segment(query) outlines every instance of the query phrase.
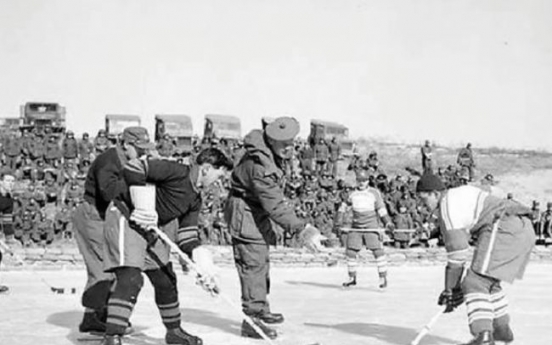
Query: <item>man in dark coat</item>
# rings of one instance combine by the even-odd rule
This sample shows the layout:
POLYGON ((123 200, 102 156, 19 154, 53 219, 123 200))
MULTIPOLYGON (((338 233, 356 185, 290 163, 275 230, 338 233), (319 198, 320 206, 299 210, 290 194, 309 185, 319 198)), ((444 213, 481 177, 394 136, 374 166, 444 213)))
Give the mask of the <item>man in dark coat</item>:
MULTIPOLYGON (((253 130, 244 138, 246 153, 232 172, 230 193, 225 208, 225 219, 233 239, 234 258, 241 284, 242 306, 244 313, 250 316, 266 335, 273 339, 277 337, 277 332, 265 323, 281 323, 284 319, 283 315, 271 312, 267 298, 270 284, 269 271, 269 245, 275 245, 285 234, 279 233, 271 223, 275 223, 286 232, 296 234, 300 232, 299 237, 315 248, 319 248, 320 235, 318 230, 309 225, 305 225, 296 215, 293 206, 285 200, 283 189, 284 184, 282 166, 283 161, 290 158, 293 151, 293 141, 299 130, 299 124, 294 118, 281 117, 268 124, 264 130, 253 130)), ((261 338, 245 321, 241 330, 243 337, 261 338)))

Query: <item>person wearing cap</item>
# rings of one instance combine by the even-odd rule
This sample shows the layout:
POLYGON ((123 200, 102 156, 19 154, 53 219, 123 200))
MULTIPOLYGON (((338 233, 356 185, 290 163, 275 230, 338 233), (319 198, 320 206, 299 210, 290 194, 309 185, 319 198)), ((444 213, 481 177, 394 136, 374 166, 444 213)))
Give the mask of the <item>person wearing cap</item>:
MULTIPOLYGON (((230 179, 230 192, 225 207, 225 219, 233 239, 234 259, 240 280, 243 311, 272 339, 277 338, 277 331, 265 324, 283 323, 284 315, 272 312, 267 297, 270 285, 269 264, 269 246, 277 243, 284 235, 275 231, 272 222, 276 223, 289 234, 297 235, 313 248, 319 248, 320 235, 318 230, 306 224, 297 217, 291 204, 285 201, 283 190, 283 162, 291 158, 295 138, 299 131, 299 123, 292 117, 279 117, 267 125, 264 130, 254 130, 247 134, 244 140, 246 153, 234 169, 230 179)), ((241 330, 242 336, 257 338, 262 337, 244 321, 241 330)))
POLYGON ((77 163, 76 161, 78 157, 79 151, 79 146, 77 141, 72 131, 67 131, 66 136, 62 142, 62 146, 63 156, 64 162, 72 162, 77 163))
POLYGON ((445 287, 438 300, 438 304, 446 306, 445 312, 451 312, 465 301, 467 309, 470 330, 474 338, 466 345, 494 345, 495 341, 512 342, 514 337, 509 324, 508 303, 501 285, 502 280, 509 283, 522 278, 536 240, 530 217, 531 209, 517 202, 496 197, 477 187, 469 185, 452 188, 447 190, 441 180, 435 175, 425 174, 418 180, 417 189, 420 198, 430 211, 438 214, 440 229, 445 245, 448 259, 445 272, 445 287), (469 241, 474 240, 475 246, 470 267, 465 269, 465 263, 469 261, 469 241))
POLYGON ((468 174, 469 182, 473 181, 475 164, 471 143, 468 143, 465 148, 462 148, 459 152, 457 158, 457 164, 463 169, 467 170, 468 174))
POLYGON ((73 221, 75 229, 75 238, 87 269, 87 282, 83 293, 81 302, 85 309, 84 317, 79 327, 80 332, 104 332, 106 327, 107 304, 111 289, 115 278, 113 274, 104 272, 104 224, 106 211, 111 201, 126 188, 123 176, 123 168, 128 160, 135 158, 151 146, 146 128, 140 127, 126 127, 123 132, 123 140, 118 144, 106 150, 97 157, 89 168, 84 185, 84 202, 80 204, 74 212, 73 221))
POLYGON ((110 146, 110 142, 107 136, 105 129, 100 129, 97 134, 96 138, 94 140, 95 155, 97 156, 107 150, 110 146))
POLYGON ((433 155, 432 148, 429 140, 426 140, 424 144, 421 148, 422 165, 423 173, 433 173, 433 161, 432 157, 433 155))
POLYGON ((383 289, 387 287, 387 257, 384 250, 383 243, 384 238, 381 229, 381 222, 387 230, 393 231, 395 226, 388 214, 383 198, 379 190, 369 186, 369 173, 363 169, 357 176, 357 189, 350 194, 347 203, 352 213, 352 219, 351 228, 347 235, 346 246, 347 267, 349 279, 343 283, 344 288, 357 285, 357 277, 358 255, 363 246, 372 252, 376 260, 376 264, 379 277, 379 287, 383 289))
POLYGON ((202 204, 201 191, 207 189, 222 177, 234 166, 220 149, 210 148, 201 152, 191 166, 160 158, 132 159, 125 165, 123 173, 125 182, 128 187, 116 196, 106 211, 106 221, 104 231, 106 245, 105 266, 106 270, 115 274, 116 283, 108 302, 106 330, 102 345, 122 344, 122 338, 124 334, 143 283, 142 272, 147 276, 154 288, 155 300, 163 323, 166 329, 165 342, 169 344, 202 345, 201 339, 184 331, 181 327, 181 318, 176 278, 170 259, 170 247, 164 240, 158 239, 151 227, 157 227, 162 231, 185 253, 191 258, 200 269, 199 284, 211 293, 218 293, 218 288, 214 277, 215 269, 211 254, 201 243, 198 228, 198 217, 202 204))
POLYGON ((327 170, 331 173, 331 174, 334 179, 337 175, 338 161, 341 156, 341 147, 337 141, 336 137, 334 136, 331 140, 330 144, 328 145, 329 153, 329 166, 327 170))
POLYGON ((90 141, 89 136, 90 135, 86 132, 82 134, 82 137, 78 144, 78 146, 80 165, 82 165, 84 161, 86 161, 90 162, 93 160, 94 150, 94 144, 90 141))

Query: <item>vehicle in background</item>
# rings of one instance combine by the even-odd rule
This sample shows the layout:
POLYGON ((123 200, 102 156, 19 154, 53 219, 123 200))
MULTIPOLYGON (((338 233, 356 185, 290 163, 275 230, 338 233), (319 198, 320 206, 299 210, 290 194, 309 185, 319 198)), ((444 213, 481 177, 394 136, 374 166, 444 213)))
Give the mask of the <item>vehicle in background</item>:
POLYGON ((334 122, 318 120, 311 120, 310 133, 308 137, 308 143, 313 147, 320 139, 324 139, 328 143, 335 137, 341 148, 341 153, 343 157, 349 157, 353 155, 354 148, 355 144, 353 140, 349 138, 349 131, 347 127, 341 124, 334 122))
POLYGON ((51 133, 58 136, 63 135, 66 129, 66 123, 65 119, 66 113, 66 108, 57 103, 37 102, 28 102, 20 107, 20 116, 19 127, 21 130, 25 130, 39 132, 43 132, 51 131, 51 133))
POLYGON ((239 118, 235 116, 227 115, 219 115, 209 114, 205 116, 204 138, 211 139, 215 138, 219 140, 225 139, 229 144, 241 140, 241 123, 239 118))
POLYGON ((187 115, 155 115, 155 141, 159 141, 167 133, 175 142, 176 155, 185 155, 191 153, 193 149, 193 127, 191 117, 187 115))
POLYGON ((3 135, 10 132, 15 132, 19 130, 22 123, 21 118, 15 117, 3 117, 5 118, 0 118, 0 134, 3 135))
POLYGON ((127 115, 109 114, 105 116, 105 128, 108 139, 114 144, 118 143, 119 136, 122 135, 124 128, 132 126, 141 126, 141 120, 140 116, 136 115, 127 115))

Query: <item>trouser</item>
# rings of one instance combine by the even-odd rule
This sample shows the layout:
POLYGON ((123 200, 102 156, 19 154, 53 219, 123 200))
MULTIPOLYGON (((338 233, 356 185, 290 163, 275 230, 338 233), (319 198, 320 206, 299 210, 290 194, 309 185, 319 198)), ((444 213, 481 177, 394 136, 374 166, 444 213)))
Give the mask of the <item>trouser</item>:
POLYGON ((107 306, 107 301, 115 278, 113 274, 105 272, 103 259, 104 255, 104 243, 103 222, 98 213, 97 209, 92 205, 87 202, 83 202, 76 209, 73 216, 73 222, 75 229, 75 238, 80 252, 83 257, 87 272, 87 282, 82 297, 82 304, 85 308, 89 308, 102 314, 107 306))
POLYGON ((330 160, 328 169, 331 173, 334 178, 337 176, 337 169, 338 167, 337 160, 330 160))
POLYGON ((241 287, 242 310, 248 315, 253 315, 270 311, 269 303, 267 298, 270 288, 269 265, 269 249, 268 245, 243 242, 235 239, 233 241, 233 248, 235 264, 238 271, 241 287))
POLYGON ((462 287, 465 297, 470 331, 474 336, 484 331, 494 331, 508 327, 510 319, 508 312, 508 302, 505 294, 501 287, 500 280, 479 274, 469 269, 462 283, 462 287))

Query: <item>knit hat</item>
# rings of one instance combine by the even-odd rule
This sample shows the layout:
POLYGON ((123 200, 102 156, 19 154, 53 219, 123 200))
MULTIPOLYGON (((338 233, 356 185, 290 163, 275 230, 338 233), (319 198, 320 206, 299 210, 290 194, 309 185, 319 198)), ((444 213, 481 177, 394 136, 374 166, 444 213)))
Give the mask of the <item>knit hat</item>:
POLYGON ((417 183, 416 190, 418 193, 423 192, 441 191, 447 189, 443 183, 438 176, 433 174, 427 173, 420 178, 417 183))

